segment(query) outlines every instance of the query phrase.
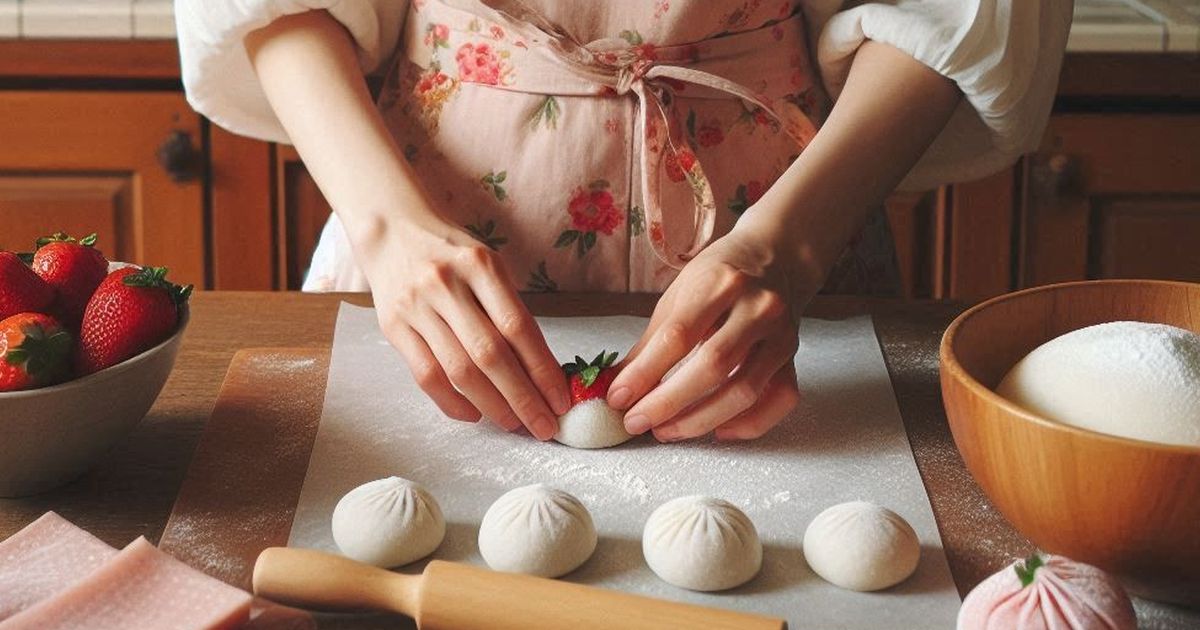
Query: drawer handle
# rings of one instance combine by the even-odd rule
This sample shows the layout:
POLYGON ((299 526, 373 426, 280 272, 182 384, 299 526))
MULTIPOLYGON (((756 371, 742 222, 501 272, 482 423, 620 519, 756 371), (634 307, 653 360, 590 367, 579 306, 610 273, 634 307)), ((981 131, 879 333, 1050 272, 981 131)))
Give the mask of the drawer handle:
POLYGON ((156 156, 159 163, 175 183, 185 183, 197 179, 201 172, 202 161, 201 154, 193 144, 190 134, 181 130, 173 130, 170 135, 157 149, 156 156))

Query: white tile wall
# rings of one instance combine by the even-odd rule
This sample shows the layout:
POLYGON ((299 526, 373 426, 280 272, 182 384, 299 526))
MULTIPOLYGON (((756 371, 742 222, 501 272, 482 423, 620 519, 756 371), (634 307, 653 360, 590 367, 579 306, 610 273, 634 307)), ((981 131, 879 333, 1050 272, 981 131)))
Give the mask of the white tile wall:
MULTIPOLYGON (((141 38, 158 39, 175 37, 172 0, 0 0, 0 38, 141 38)), ((1200 0, 1075 0, 1075 19, 1067 47, 1072 52, 1104 51, 1123 52, 1200 51, 1200 0)), ((1014 0, 1020 2, 1035 2, 1041 0, 1014 0)))
POLYGON ((19 36, 19 0, 0 0, 0 38, 15 38, 19 36))
POLYGON ((132 0, 24 0, 21 5, 21 36, 27 38, 102 38, 119 39, 132 37, 132 0))
POLYGON ((173 0, 133 0, 133 37, 140 39, 174 39, 176 35, 173 7, 173 0))

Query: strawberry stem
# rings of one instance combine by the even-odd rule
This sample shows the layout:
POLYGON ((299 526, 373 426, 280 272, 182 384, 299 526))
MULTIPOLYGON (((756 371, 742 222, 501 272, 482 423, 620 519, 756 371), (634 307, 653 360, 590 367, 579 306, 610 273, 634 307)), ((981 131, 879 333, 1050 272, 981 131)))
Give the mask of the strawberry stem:
POLYGON ((25 372, 35 379, 40 379, 44 376, 52 376, 65 365, 65 359, 72 349, 73 339, 69 333, 61 330, 49 335, 41 325, 30 324, 22 327, 23 341, 18 347, 8 349, 5 355, 6 362, 14 366, 24 366, 25 372))
POLYGON ((1036 571, 1045 564, 1040 554, 1036 552, 1022 563, 1018 563, 1014 567, 1023 587, 1028 587, 1033 583, 1036 571))
POLYGON ((598 377, 601 371, 611 366, 618 356, 618 352, 601 351, 590 363, 576 354, 573 362, 562 364, 562 368, 567 376, 579 375, 582 384, 586 387, 590 387, 598 377))
POLYGON ((169 282, 166 278, 169 269, 165 267, 144 267, 133 273, 125 276, 122 280, 125 285, 134 287, 163 289, 167 291, 176 305, 181 306, 187 302, 193 290, 193 285, 182 286, 169 282))

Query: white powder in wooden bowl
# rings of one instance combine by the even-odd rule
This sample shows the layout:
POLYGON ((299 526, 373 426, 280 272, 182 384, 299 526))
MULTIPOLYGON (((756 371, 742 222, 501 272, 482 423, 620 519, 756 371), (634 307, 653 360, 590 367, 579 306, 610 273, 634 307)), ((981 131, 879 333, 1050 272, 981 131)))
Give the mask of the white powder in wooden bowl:
POLYGON ((996 390, 998 394, 1042 416, 1066 424, 1107 434, 1167 444, 1200 446, 1200 334, 1169 325, 1126 321, 1118 321, 1086 327, 1060 336, 1036 348, 1012 368, 996 390))

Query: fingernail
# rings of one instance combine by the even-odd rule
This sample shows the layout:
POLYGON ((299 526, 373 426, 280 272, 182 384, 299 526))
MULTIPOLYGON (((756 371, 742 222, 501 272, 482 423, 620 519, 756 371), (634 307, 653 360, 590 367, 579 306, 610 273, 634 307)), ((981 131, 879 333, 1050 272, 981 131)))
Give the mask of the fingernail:
POLYGON ((608 396, 608 404, 615 409, 623 409, 627 408, 631 401, 631 390, 627 387, 622 387, 610 392, 608 396))
POLYGON ((554 412, 560 416, 566 413, 570 408, 570 398, 566 389, 560 388, 554 391, 552 395, 553 402, 551 406, 554 412))
POLYGON ((535 437, 542 441, 546 441, 552 439, 557 433, 557 423, 555 419, 549 416, 542 416, 534 421, 534 425, 537 429, 535 437))
POLYGON ((657 430, 653 432, 655 439, 661 443, 667 443, 676 441, 682 438, 670 431, 664 430, 657 430))
POLYGON ((639 414, 634 416, 626 417, 624 421, 626 432, 636 435, 644 433, 651 428, 651 422, 648 417, 639 414))

